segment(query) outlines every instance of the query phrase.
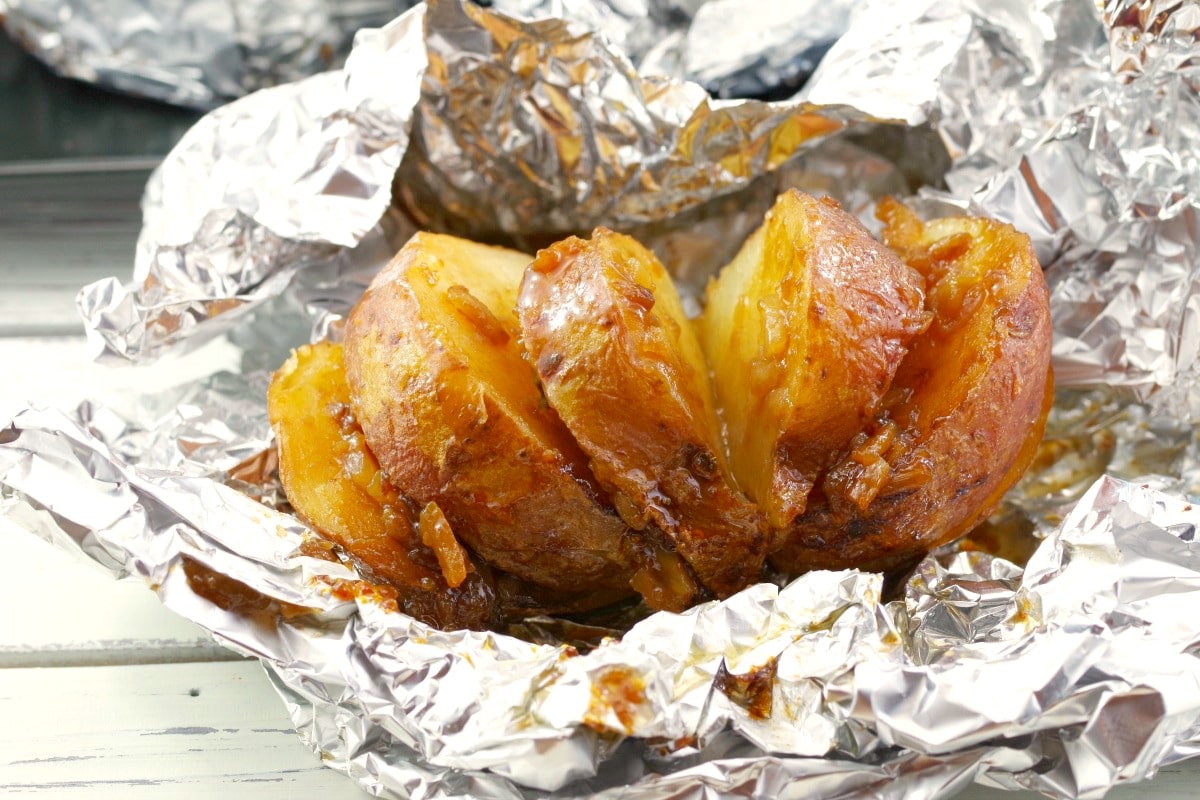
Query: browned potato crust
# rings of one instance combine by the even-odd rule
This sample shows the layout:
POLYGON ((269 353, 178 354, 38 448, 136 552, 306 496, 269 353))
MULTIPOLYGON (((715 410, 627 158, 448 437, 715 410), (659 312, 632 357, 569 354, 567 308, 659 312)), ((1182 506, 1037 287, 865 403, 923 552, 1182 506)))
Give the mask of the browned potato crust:
POLYGON ((378 276, 349 316, 345 333, 346 365, 354 409, 370 445, 392 482, 421 506, 436 501, 460 540, 490 564, 540 586, 561 590, 617 590, 628 593, 632 568, 626 527, 597 494, 582 452, 541 395, 533 369, 522 356, 515 308, 518 288, 529 257, 516 252, 423 232, 413 237, 378 276))
POLYGON ((738 490, 728 470, 704 359, 672 281, 655 255, 631 238, 600 228, 588 240, 572 237, 541 251, 524 276, 519 302, 524 343, 543 383, 547 398, 589 458, 592 471, 627 523, 640 530, 652 524, 667 535, 704 585, 722 598, 756 581, 765 558, 765 541, 757 511, 738 490))
POLYGON ((783 528, 805 510, 810 492, 835 459, 877 414, 911 338, 929 323, 923 308, 923 278, 870 236, 860 223, 831 200, 820 200, 793 190, 782 194, 759 227, 709 287, 701 331, 726 431, 733 472, 744 491, 759 505, 774 528, 783 528))
POLYGON ((880 203, 885 247, 835 204, 793 191, 781 195, 761 226, 708 289, 708 306, 695 328, 661 262, 632 238, 598 228, 589 240, 572 237, 530 257, 448 236, 418 233, 375 280, 347 320, 345 346, 327 343, 299 348, 273 378, 267 408, 278 439, 281 480, 299 516, 354 557, 371 578, 396 586, 403 611, 442 627, 492 627, 533 614, 578 612, 617 602, 639 592, 651 607, 679 610, 708 595, 727 596, 760 579, 764 560, 790 575, 816 568, 886 570, 904 565, 981 523, 1034 459, 1051 401, 1049 292, 1028 238, 1001 222, 963 217, 923 222, 895 200, 880 203))
POLYGON ((787 532, 781 549, 772 556, 773 565, 790 573, 816 568, 885 569, 899 565, 963 534, 986 517, 1031 462, 1044 429, 1052 392, 1049 370, 1051 331, 1047 287, 1028 238, 1005 224, 986 219, 952 218, 923 223, 903 205, 890 200, 879 205, 886 241, 928 280, 927 304, 934 317, 932 327, 913 342, 894 379, 885 407, 823 481, 821 495, 787 532))
POLYGON ((281 483, 296 513, 323 536, 342 547, 371 576, 397 588, 399 605, 405 612, 444 628, 485 628, 497 622, 493 588, 472 575, 453 589, 447 586, 432 557, 422 561, 415 551, 421 547, 407 504, 385 479, 350 410, 350 393, 344 377, 342 346, 328 342, 300 347, 274 376, 268 391, 268 414, 277 439, 281 483))

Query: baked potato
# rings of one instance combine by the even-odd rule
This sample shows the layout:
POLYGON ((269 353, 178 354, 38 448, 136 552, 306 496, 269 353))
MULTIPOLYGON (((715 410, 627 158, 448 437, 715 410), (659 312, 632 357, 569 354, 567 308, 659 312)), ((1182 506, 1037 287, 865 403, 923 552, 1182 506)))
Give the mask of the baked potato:
POLYGON ((542 613, 577 613, 609 605, 629 594, 628 586, 605 590, 580 584, 564 591, 531 584, 475 560, 461 545, 437 503, 428 503, 419 511, 386 479, 351 410, 341 344, 326 342, 298 348, 273 378, 268 391, 268 415, 276 436, 281 482, 295 513, 327 540, 339 546, 369 578, 395 588, 398 606, 406 613, 441 628, 497 629, 507 622, 542 613))
POLYGON ((530 583, 554 590, 589 589, 629 594, 635 557, 626 526, 603 498, 575 441, 541 394, 533 367, 524 359, 516 310, 518 289, 530 256, 449 236, 421 233, 413 237, 377 277, 349 315, 345 329, 345 363, 353 410, 388 479, 421 507, 436 502, 458 538, 485 562, 530 583))
POLYGON ((267 395, 268 416, 276 435, 281 483, 296 514, 327 539, 340 546, 370 576, 396 588, 400 607, 409 614, 445 628, 485 628, 497 622, 495 592, 477 575, 465 574, 451 587, 439 568, 435 552, 422 546, 412 511, 397 490, 386 480, 350 409, 350 392, 344 376, 342 346, 327 342, 298 348, 274 376, 267 395))
POLYGON ((589 459, 591 470, 627 524, 636 529, 663 533, 706 588, 722 598, 756 581, 764 563, 766 544, 758 511, 740 492, 729 471, 704 357, 671 278, 656 256, 632 238, 599 227, 589 239, 571 237, 541 251, 525 273, 518 301, 524 344, 540 378, 548 400, 589 459))
POLYGON ((718 405, 724 422, 733 471, 742 489, 760 506, 773 528, 783 529, 805 511, 810 493, 830 466, 879 411, 910 341, 929 324, 922 276, 880 243, 854 218, 830 200, 820 200, 792 189, 779 197, 762 224, 709 285, 701 326, 704 351, 712 370, 718 405))
POLYGON ((835 204, 792 191, 783 194, 735 258, 709 286, 702 318, 690 322, 669 276, 652 253, 629 237, 598 228, 589 239, 570 237, 535 257, 437 234, 417 234, 375 280, 347 319, 344 348, 328 343, 300 348, 275 376, 268 394, 268 411, 278 437, 281 480, 299 516, 349 553, 372 577, 396 587, 402 610, 443 627, 492 627, 537 613, 568 613, 603 607, 639 593, 651 608, 679 610, 709 595, 725 597, 760 579, 764 560, 786 575, 817 568, 893 569, 968 531, 986 517, 1034 458, 1051 402, 1048 290, 1028 239, 1004 223, 964 217, 924 222, 896 201, 882 201, 883 245, 835 204))
POLYGON ((815 568, 889 569, 903 564, 963 534, 987 517, 1032 461, 1043 432, 1052 397, 1050 370, 1051 326, 1047 286, 1028 238, 1005 223, 977 218, 947 218, 925 223, 897 201, 887 200, 879 205, 884 242, 924 277, 931 326, 911 341, 880 410, 826 473, 807 510, 786 529, 771 563, 789 574, 815 568))

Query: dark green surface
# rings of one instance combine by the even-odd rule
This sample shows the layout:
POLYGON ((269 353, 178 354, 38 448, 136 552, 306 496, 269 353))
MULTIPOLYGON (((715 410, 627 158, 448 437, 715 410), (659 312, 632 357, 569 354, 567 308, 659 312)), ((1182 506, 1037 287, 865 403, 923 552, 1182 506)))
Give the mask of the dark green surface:
POLYGON ((83 332, 74 297, 82 285, 114 275, 124 282, 131 278, 135 245, 141 222, 139 199, 150 169, 136 168, 54 172, 4 172, 5 165, 0 163, 0 337, 73 334, 83 332))
POLYGON ((59 77, 0 32, 0 164, 7 162, 164 156, 201 114, 198 112, 116 94, 76 81, 59 77))
POLYGON ((199 113, 112 93, 56 75, 0 33, 0 337, 75 334, 83 332, 73 299, 81 286, 111 274, 128 281, 132 270, 135 244, 141 221, 139 199, 151 169, 199 117, 199 113))

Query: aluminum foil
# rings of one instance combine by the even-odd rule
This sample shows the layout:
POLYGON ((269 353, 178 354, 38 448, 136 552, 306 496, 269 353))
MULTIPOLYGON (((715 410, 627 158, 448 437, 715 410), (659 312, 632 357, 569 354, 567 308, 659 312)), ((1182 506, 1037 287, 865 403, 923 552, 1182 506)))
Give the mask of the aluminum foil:
POLYGON ((803 96, 814 103, 847 102, 874 115, 933 126, 954 162, 944 177, 947 191, 925 193, 1010 222, 1032 237, 1053 289, 1056 377, 1059 386, 1119 385, 1163 414, 1200 422, 1200 286, 1196 214, 1200 196, 1200 113, 1199 10, 1192 3, 1112 0, 1102 6, 1067 0, 1041 0, 1030 6, 1006 3, 870 3, 828 55, 803 96), (935 74, 910 55, 927 49, 946 50, 951 65, 935 74))
POLYGON ((857 4, 843 0, 795 0, 785 3, 739 0, 493 0, 491 6, 504 13, 527 18, 540 17, 561 18, 602 33, 608 41, 621 49, 642 74, 658 74, 697 82, 712 94, 721 98, 767 96, 782 98, 793 95, 814 70, 821 57, 846 30, 857 4))
POLYGON ((779 185, 764 179, 860 117, 852 109, 711 100, 697 84, 639 75, 605 37, 560 20, 523 22, 464 3, 440 2, 415 8, 380 31, 363 31, 345 68, 259 93, 210 113, 187 134, 150 179, 132 283, 108 279, 85 288, 78 300, 96 350, 116 359, 148 359, 181 342, 193 343, 230 328, 243 313, 287 290, 294 276, 309 281, 306 266, 339 262, 343 271, 361 270, 394 248, 398 238, 376 224, 394 198, 405 216, 392 229, 432 228, 531 248, 602 224, 629 231, 656 245, 668 266, 686 263, 698 282, 724 262, 769 206, 779 185))
MULTIPOLYGON (((0 0, 0 21, 8 34, 57 73, 122 92, 194 108, 210 109, 255 91, 340 67, 358 30, 383 25, 397 14, 418 4, 415 0, 363 0, 350 4, 321 0, 256 0, 252 3, 221 0, 181 3, 176 0, 123 0, 119 3, 75 0, 66 3, 43 0, 0 0)), ((788 96, 812 73, 819 58, 848 25, 853 3, 806 0, 781 7, 767 5, 754 14, 739 13, 743 0, 495 0, 490 4, 499 11, 524 18, 551 17, 570 21, 581 28, 600 32, 643 72, 696 81, 718 97, 788 96)))
MULTIPOLYGON (((345 69, 254 95, 206 116, 153 177, 133 284, 102 282, 80 293, 91 337, 112 356, 145 361, 172 347, 223 334, 244 350, 241 375, 215 375, 133 422, 90 404, 72 416, 31 409, 0 433, 1 510, 40 535, 82 549, 118 574, 142 575, 169 606, 265 663, 304 740, 371 791, 395 796, 692 798, 723 795, 946 798, 970 782, 1089 798, 1199 751, 1200 679, 1194 657, 1197 513, 1185 497, 1200 494, 1200 439, 1194 407, 1197 339, 1194 98, 1198 18, 1185 3, 1111 3, 1100 12, 1088 2, 867 4, 823 60, 804 96, 781 104, 711 101, 697 85, 638 75, 609 41, 574 22, 522 20, 444 0, 362 35, 345 69), (267 375, 299 341, 337 334, 339 317, 414 223, 523 243, 603 222, 622 226, 649 240, 685 280, 699 281, 740 239, 781 185, 832 193, 865 216, 879 195, 925 185, 917 203, 932 211, 976 208, 1014 221, 1033 236, 1053 287, 1059 398, 1043 452, 997 524, 1046 538, 1010 561, 970 550, 927 558, 893 601, 877 575, 813 572, 780 589, 768 583, 679 615, 658 614, 588 653, 493 633, 441 633, 392 611, 387 598, 311 543, 299 522, 275 509, 262 388, 267 375), (1164 97, 1180 101, 1177 115, 1154 124, 1164 97)), ((669 4, 694 21, 704 9, 669 4)))
POLYGON ((381 25, 416 3, 411 0, 358 0, 352 4, 325 0, 207 0, 183 2, 176 0, 0 0, 0 20, 8 34, 59 74, 119 91, 185 106, 208 109, 262 88, 278 85, 340 66, 358 29, 381 25))
POLYGON ((721 795, 753 785, 755 796, 946 797, 973 779, 1070 797, 1097 796, 1115 781, 1143 779, 1162 763, 1191 754, 1200 740, 1200 665, 1192 652, 1200 626, 1191 612, 1200 595, 1200 550, 1194 540, 1200 514, 1186 501, 1109 477, 1096 483, 1022 570, 977 552, 922 563, 898 601, 882 602, 882 576, 853 572, 811 572, 782 589, 766 583, 678 615, 658 613, 586 654, 491 633, 442 633, 403 616, 341 564, 308 555, 304 526, 218 482, 132 466, 62 412, 29 410, 0 435, 0 476, 8 516, 51 541, 72 542, 115 572, 143 577, 170 608, 209 629, 224 644, 264 660, 304 739, 371 790, 395 796, 478 797, 596 796, 661 798, 721 795))

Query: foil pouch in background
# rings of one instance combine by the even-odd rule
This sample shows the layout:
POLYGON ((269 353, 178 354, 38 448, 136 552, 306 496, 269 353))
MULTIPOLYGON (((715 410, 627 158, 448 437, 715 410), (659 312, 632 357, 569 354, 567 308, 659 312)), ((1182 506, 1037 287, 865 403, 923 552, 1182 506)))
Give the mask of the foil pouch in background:
POLYGON ((71 0, 62 3, 43 0, 0 0, 0 14, 5 30, 13 39, 59 74, 113 90, 184 106, 209 109, 251 92, 321 72, 341 65, 358 28, 381 25, 416 3, 411 0, 358 0, 352 4, 326 0, 71 0))
MULTIPOLYGON (((131 423, 90 404, 73 416, 30 409, 0 433, 2 510, 36 533, 81 549, 117 573, 143 576, 169 606, 234 647, 262 658, 304 740, 372 792, 393 796, 682 798, 751 793, 759 797, 947 797, 972 780, 1066 797, 1089 797, 1194 753, 1200 737, 1200 668, 1194 659, 1198 515, 1185 496, 1196 473, 1194 312, 1195 106, 1191 74, 1200 22, 1186 4, 1113 3, 1101 14, 1084 0, 998 6, 963 2, 865 5, 799 97, 782 103, 712 100, 698 85, 643 74, 587 25, 636 4, 561 2, 561 12, 587 21, 523 20, 450 0, 439 0, 359 37, 345 68, 254 94, 211 113, 189 133, 150 181, 134 279, 87 286, 79 298, 93 343, 110 358, 143 361, 221 334, 244 349, 243 375, 219 375, 182 390, 178 412, 131 423), (1024 567, 974 552, 927 559, 891 603, 877 575, 812 572, 782 589, 766 583, 680 615, 658 614, 590 653, 491 633, 440 633, 402 615, 344 564, 321 557, 301 523, 225 485, 267 476, 264 376, 300 341, 329 333, 391 251, 417 224, 521 244, 604 223, 641 235, 694 287, 736 247, 781 186, 834 194, 864 216, 881 193, 921 189, 927 209, 979 208, 1028 230, 1050 272, 1056 313, 1055 365, 1065 390, 1050 433, 1063 447, 1013 494, 1013 509, 1049 534, 1024 567), (1161 96, 1183 97, 1171 127, 1147 125, 1161 96)), ((665 37, 639 63, 688 63, 665 37)), ((806 53, 779 30, 769 59, 806 53)), ((671 9, 700 16, 683 2, 646 8, 655 25, 671 9)))
MULTIPOLYGON (((46 2, 42 0, 2 0, 0 17, 8 34, 59 74, 117 91, 206 110, 258 90, 341 66, 357 30, 382 24, 416 4, 415 0, 363 0, 350 4, 321 0, 201 0, 143 0, 46 2)), ((527 18, 557 16, 601 32, 644 72, 694 80, 721 97, 792 94, 811 72, 823 51, 846 29, 851 3, 796 1, 767 14, 739 14, 738 0, 496 0, 489 4, 503 12, 527 18)))

